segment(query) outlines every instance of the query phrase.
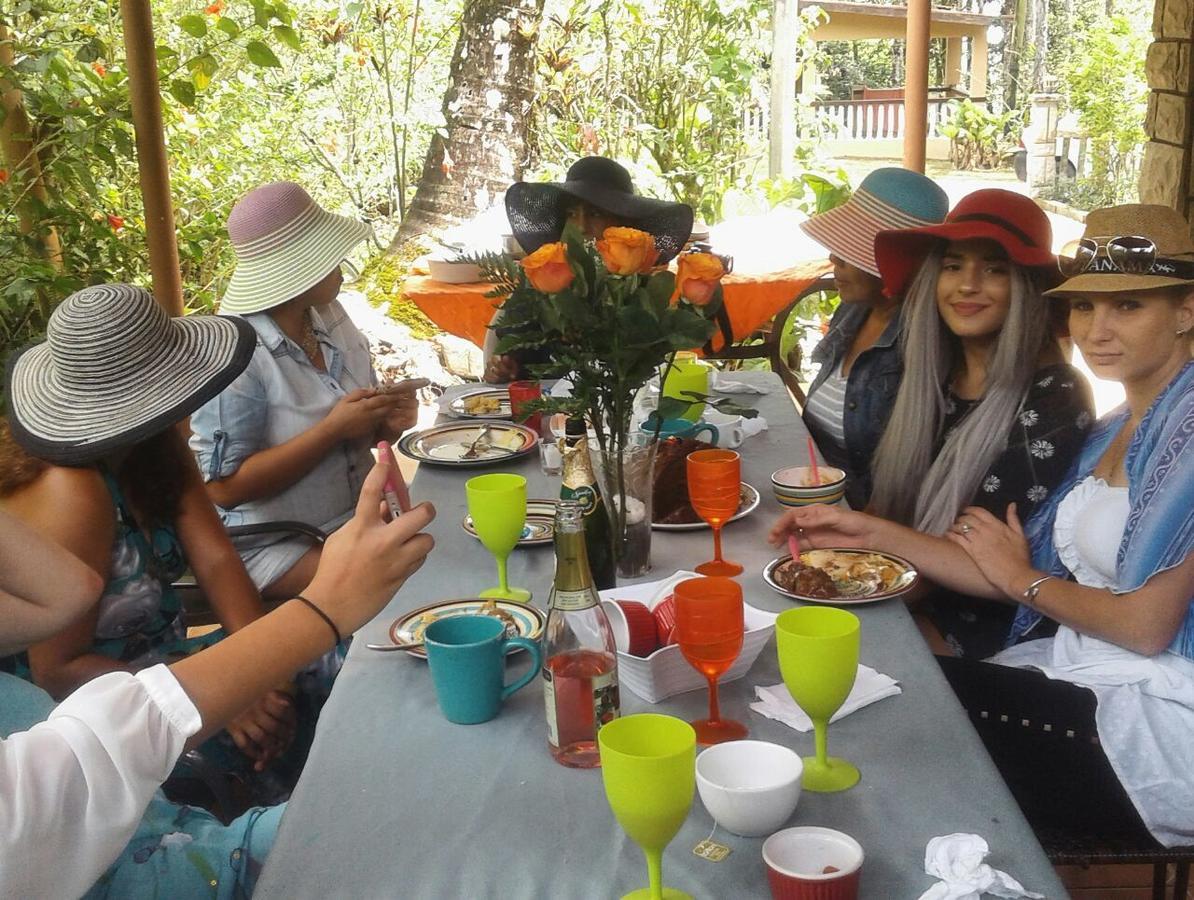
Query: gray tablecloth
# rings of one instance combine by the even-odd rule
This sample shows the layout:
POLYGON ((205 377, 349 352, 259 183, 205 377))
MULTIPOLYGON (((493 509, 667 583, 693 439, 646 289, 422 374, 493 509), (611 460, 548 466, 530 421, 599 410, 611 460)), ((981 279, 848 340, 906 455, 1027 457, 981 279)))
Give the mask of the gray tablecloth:
MULTIPOLYGON (((553 763, 547 749, 542 695, 537 680, 507 702, 499 718, 479 726, 450 725, 439 713, 426 664, 405 654, 369 652, 364 642, 384 642, 389 622, 400 612, 441 599, 468 597, 495 581, 494 562, 460 526, 465 512, 464 480, 478 471, 511 470, 528 476, 531 496, 553 497, 559 481, 542 476, 534 457, 509 466, 470 471, 422 466, 411 490, 416 500, 433 500, 438 510, 433 555, 378 618, 361 630, 322 716, 312 753, 285 816, 258 888, 259 897, 544 898, 614 898, 647 883, 643 856, 617 825, 606 803, 599 770, 573 771, 553 763)), ((829 729, 830 750, 860 766, 863 780, 851 791, 828 795, 805 792, 789 824, 819 824, 854 835, 867 853, 860 888, 866 898, 916 898, 934 882, 922 872, 925 846, 931 837, 960 831, 981 834, 991 845, 990 863, 1050 897, 1065 897, 1064 890, 901 603, 889 601, 856 608, 862 620, 862 662, 898 679, 905 692, 855 713, 829 729)), ((764 539, 780 508, 768 488, 771 471, 803 461, 806 433, 777 377, 753 372, 743 378, 772 388, 766 396, 749 397, 771 426, 742 447, 744 478, 764 494, 759 510, 725 529, 725 553, 747 567, 741 578, 747 603, 778 612, 791 604, 762 583, 760 571, 776 554, 764 539)), ((697 797, 687 822, 664 854, 664 882, 700 899, 768 897, 760 840, 737 837, 718 829, 715 839, 734 851, 718 864, 691 853, 715 825, 697 797)), ((749 723, 751 737, 785 744, 808 756, 814 739, 747 710, 754 685, 780 682, 773 637, 748 675, 722 689, 722 713, 749 723)), ((654 533, 651 581, 711 557, 711 535, 705 532, 654 533)), ((546 604, 554 561, 550 546, 516 551, 511 558, 511 583, 530 587, 536 604, 546 604)), ((652 705, 623 690, 623 713, 658 711, 693 719, 708 709, 704 689, 652 705)))

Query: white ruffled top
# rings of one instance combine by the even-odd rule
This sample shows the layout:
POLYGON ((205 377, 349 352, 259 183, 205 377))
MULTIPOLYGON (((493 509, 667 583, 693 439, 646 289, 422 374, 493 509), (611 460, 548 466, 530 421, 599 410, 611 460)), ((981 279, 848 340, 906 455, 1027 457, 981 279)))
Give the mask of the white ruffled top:
POLYGON ((1116 561, 1130 509, 1128 488, 1111 486, 1101 479, 1092 475, 1077 484, 1058 505, 1054 526, 1054 543, 1061 561, 1080 584, 1097 588, 1113 588, 1116 582, 1116 561))

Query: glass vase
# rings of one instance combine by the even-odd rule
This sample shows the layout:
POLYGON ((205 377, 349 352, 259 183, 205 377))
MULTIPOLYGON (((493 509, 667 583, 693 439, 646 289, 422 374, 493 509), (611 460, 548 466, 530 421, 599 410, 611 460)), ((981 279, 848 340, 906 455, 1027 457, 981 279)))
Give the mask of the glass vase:
POLYGON ((655 458, 657 445, 631 446, 623 445, 620 450, 611 448, 604 452, 594 443, 589 446, 593 464, 599 479, 611 521, 618 578, 637 578, 649 571, 655 458))

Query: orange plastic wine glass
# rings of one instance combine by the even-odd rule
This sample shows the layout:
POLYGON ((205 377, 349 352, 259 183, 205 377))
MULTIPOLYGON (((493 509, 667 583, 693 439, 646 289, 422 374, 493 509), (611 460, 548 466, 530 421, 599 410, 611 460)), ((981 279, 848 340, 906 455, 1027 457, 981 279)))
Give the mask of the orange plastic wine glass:
POLYGON ((721 718, 718 699, 718 679, 731 667, 741 651, 744 633, 743 595, 740 584, 727 577, 702 577, 680 581, 674 588, 675 612, 675 639, 685 659, 707 679, 709 686, 709 719, 691 722, 701 744, 714 744, 746 737, 749 729, 740 722, 721 718))
POLYGON ((696 566, 697 573, 710 576, 733 576, 745 571, 740 564, 723 559, 721 545, 721 528, 737 511, 740 501, 740 457, 737 452, 721 449, 709 449, 691 452, 687 458, 687 472, 689 499, 695 511, 713 530, 715 555, 713 560, 696 566))

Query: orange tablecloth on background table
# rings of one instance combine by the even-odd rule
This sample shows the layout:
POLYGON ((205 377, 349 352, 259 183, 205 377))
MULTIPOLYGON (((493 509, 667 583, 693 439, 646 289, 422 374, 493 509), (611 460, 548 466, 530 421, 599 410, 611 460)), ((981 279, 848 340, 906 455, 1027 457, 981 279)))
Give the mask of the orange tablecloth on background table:
MULTIPOLYGON (((735 341, 743 340, 769 320, 817 279, 832 269, 827 260, 816 260, 775 272, 756 275, 730 274, 723 279, 723 290, 735 341)), ((407 277, 402 288, 403 294, 438 326, 449 333, 483 346, 487 328, 499 299, 485 297, 494 287, 487 283, 454 284, 437 281, 425 275, 412 274, 407 277)))

